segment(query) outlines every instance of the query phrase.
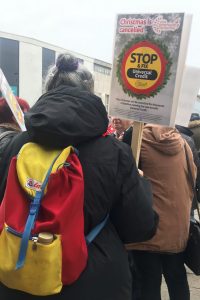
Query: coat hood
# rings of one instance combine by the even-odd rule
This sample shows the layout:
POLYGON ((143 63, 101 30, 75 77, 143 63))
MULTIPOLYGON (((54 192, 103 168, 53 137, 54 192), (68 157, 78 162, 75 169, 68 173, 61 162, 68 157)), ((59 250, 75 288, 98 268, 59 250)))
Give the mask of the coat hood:
POLYGON ((152 147, 161 152, 162 152, 166 155, 175 155, 182 150, 182 149, 184 145, 184 141, 181 136, 179 132, 174 128, 166 127, 158 125, 155 125, 149 124, 144 127, 143 138, 143 142, 150 144, 151 146, 152 147))
POLYGON ((106 131, 108 124, 107 112, 100 98, 88 92, 72 87, 61 86, 42 95, 32 108, 25 114, 25 122, 28 133, 33 141, 34 141, 47 146, 60 147, 66 147, 70 145, 76 145, 101 135, 106 131))
POLYGON ((186 127, 179 125, 174 126, 176 127, 176 128, 180 133, 188 136, 191 137, 193 136, 193 134, 192 130, 186 127))

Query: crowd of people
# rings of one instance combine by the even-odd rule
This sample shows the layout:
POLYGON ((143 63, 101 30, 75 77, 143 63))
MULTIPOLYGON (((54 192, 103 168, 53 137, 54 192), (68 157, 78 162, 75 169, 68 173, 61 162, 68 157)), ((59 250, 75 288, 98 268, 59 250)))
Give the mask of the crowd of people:
MULTIPOLYGON (((200 135, 196 132, 200 125, 200 119, 192 119, 188 128, 177 126, 173 128, 152 124, 148 124, 144 126, 139 166, 137 167, 133 157, 130 145, 134 129, 134 122, 114 117, 109 118, 101 99, 94 94, 94 83, 92 75, 73 55, 66 53, 58 55, 55 66, 49 69, 45 84, 46 91, 30 109, 25 100, 17 99, 25 114, 25 122, 27 131, 21 132, 11 114, 2 112, 9 109, 4 99, 0 99, 0 202, 3 201, 7 180, 7 176, 11 159, 16 156, 23 145, 29 142, 34 142, 46 147, 55 148, 64 148, 72 144, 78 149, 84 177, 84 228, 86 235, 109 214, 109 218, 105 226, 88 248, 89 253, 87 266, 78 279, 72 285, 64 286, 59 294, 46 296, 46 299, 85 300, 161 300, 161 284, 163 275, 167 284, 170 300, 190 300, 190 294, 184 262, 184 250, 187 244, 189 229, 190 216, 196 208, 192 206, 193 194, 192 186, 188 176, 188 169, 192 170, 193 180, 198 191, 200 182, 199 175, 200 163, 198 154, 200 150, 200 135), (186 152, 189 158, 189 167, 186 158, 186 152)), ((3 300, 44 299, 44 297, 28 295, 22 291, 11 289, 0 282, 0 294, 3 300)), ((13 205, 17 206, 17 201, 13 201, 13 205)))

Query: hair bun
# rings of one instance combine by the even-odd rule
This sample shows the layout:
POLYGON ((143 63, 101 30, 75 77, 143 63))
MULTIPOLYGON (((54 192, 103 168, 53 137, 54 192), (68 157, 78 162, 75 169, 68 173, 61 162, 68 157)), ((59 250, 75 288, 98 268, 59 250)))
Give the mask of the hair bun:
POLYGON ((71 54, 67 53, 64 53, 59 55, 56 61, 56 67, 57 67, 59 71, 70 72, 76 71, 78 68, 78 63, 79 65, 78 59, 71 54))

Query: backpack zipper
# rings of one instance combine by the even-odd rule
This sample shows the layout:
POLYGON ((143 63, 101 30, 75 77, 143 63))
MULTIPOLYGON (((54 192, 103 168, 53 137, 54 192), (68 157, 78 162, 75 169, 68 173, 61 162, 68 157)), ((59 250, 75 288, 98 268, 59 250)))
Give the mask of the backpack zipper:
MULTIPOLYGON (((8 226, 5 227, 6 231, 7 231, 12 234, 18 237, 22 238, 23 234, 19 232, 8 226)), ((29 240, 32 240, 33 241, 32 250, 37 250, 37 248, 38 236, 36 235, 32 236, 31 237, 30 235, 29 240)))

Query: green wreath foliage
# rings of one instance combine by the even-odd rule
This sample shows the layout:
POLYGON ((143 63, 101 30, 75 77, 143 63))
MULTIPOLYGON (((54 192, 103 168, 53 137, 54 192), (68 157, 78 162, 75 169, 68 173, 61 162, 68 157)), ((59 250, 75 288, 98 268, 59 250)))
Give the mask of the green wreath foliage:
POLYGON ((135 97, 138 99, 144 99, 148 98, 153 97, 159 93, 167 83, 167 82, 170 78, 171 74, 170 71, 172 63, 172 60, 170 56, 169 51, 166 45, 162 42, 153 38, 149 38, 148 36, 141 36, 130 40, 125 46, 118 57, 117 62, 117 66, 116 75, 119 83, 122 87, 124 92, 130 96, 135 97), (132 91, 128 90, 125 86, 123 81, 121 77, 121 69, 122 61, 127 50, 135 44, 142 41, 148 41, 154 44, 160 48, 164 55, 167 62, 164 77, 164 79, 161 85, 155 90, 149 93, 148 95, 144 94, 137 94, 132 91))

